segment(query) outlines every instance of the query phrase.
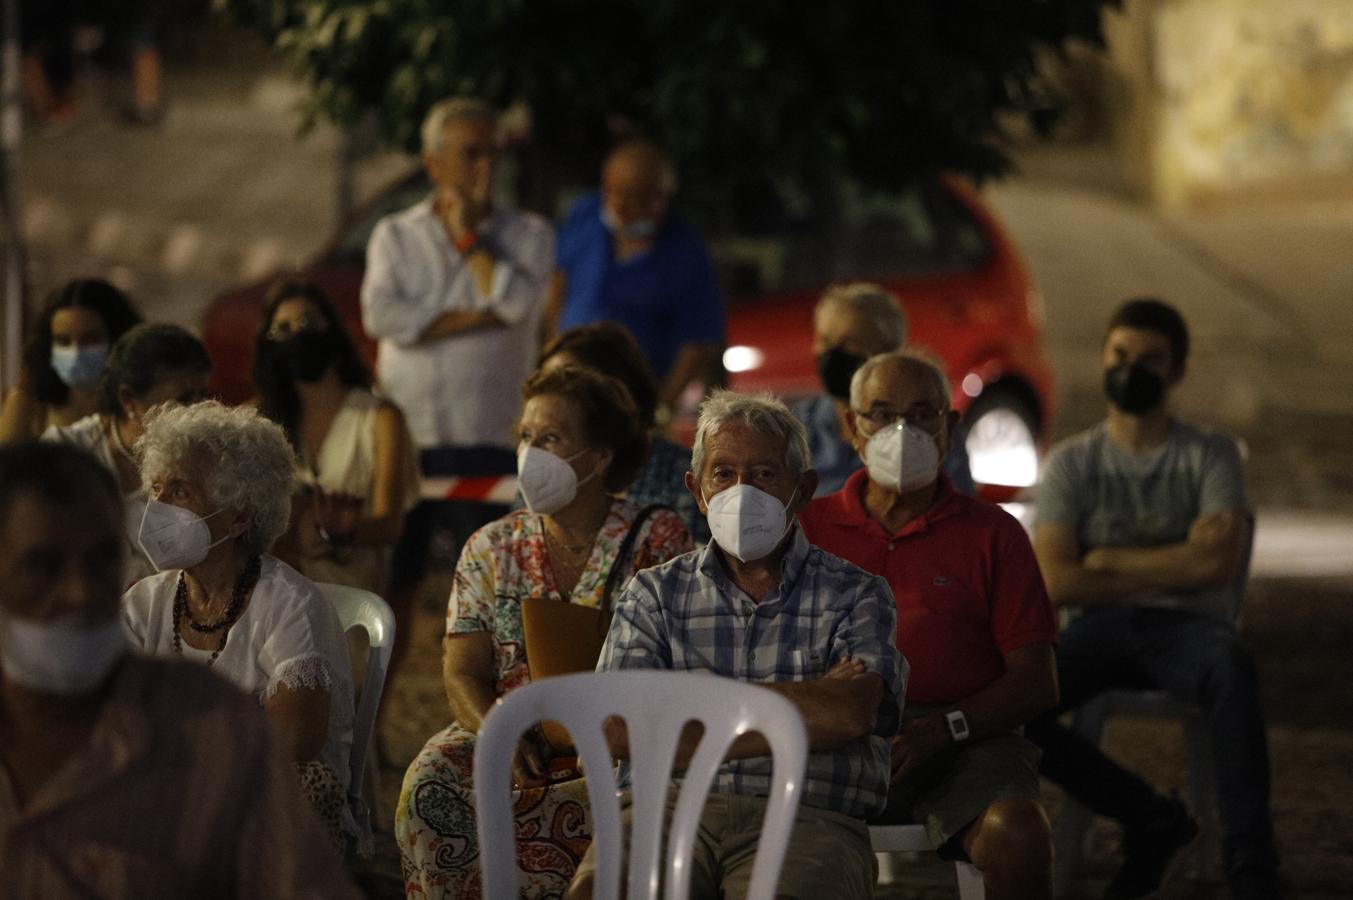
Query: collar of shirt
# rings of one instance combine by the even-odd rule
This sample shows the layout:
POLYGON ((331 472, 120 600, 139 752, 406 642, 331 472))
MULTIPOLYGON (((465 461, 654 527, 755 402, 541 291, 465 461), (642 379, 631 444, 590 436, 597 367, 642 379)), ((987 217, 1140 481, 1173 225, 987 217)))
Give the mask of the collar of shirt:
MULTIPOLYGON (((455 250, 442 218, 435 208, 436 193, 435 189, 411 208, 417 220, 425 228, 434 229, 448 251, 455 250)), ((475 230, 480 237, 494 237, 503 225, 503 210, 496 206, 491 209, 475 230)))
POLYGON ((923 513, 907 523, 895 533, 889 533, 865 508, 863 497, 868 477, 867 469, 861 469, 850 476, 827 510, 828 518, 832 524, 844 527, 862 528, 878 537, 893 539, 927 531, 933 524, 958 513, 963 503, 963 495, 955 491, 948 476, 942 471, 939 475, 938 492, 933 502, 923 513))
POLYGON ((700 552, 698 571, 713 582, 725 596, 739 598, 754 607, 783 602, 792 592, 800 577, 811 546, 795 518, 791 526, 791 535, 781 562, 781 574, 779 588, 760 603, 751 600, 733 581, 716 547, 716 542, 712 539, 700 552))

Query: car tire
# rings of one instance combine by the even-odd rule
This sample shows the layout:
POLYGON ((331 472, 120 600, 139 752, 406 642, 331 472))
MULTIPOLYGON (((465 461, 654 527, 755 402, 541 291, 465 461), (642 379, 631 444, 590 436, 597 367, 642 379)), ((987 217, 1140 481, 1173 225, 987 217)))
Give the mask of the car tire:
POLYGON ((1039 417, 1035 403, 1029 397, 1029 389, 1021 383, 998 383, 988 387, 972 402, 964 416, 965 444, 974 481, 980 484, 1001 485, 1017 489, 1029 487, 1036 483, 1038 472, 1039 417))

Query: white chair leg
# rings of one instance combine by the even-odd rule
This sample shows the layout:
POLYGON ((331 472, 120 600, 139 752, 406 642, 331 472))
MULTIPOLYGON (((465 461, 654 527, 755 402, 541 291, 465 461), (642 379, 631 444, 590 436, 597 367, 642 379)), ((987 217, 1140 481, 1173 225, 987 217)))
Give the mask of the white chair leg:
POLYGON ((965 862, 955 862, 959 900, 985 900, 985 885, 982 873, 976 866, 965 862))

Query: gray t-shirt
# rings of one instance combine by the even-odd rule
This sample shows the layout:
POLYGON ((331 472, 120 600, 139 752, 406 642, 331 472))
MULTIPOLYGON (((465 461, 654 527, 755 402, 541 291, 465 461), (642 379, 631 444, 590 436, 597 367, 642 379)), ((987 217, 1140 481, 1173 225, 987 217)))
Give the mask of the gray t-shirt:
MULTIPOLYGON (((1061 442, 1052 450, 1043 473, 1038 493, 1037 523, 1060 523, 1076 529, 1082 552, 1100 546, 1152 547, 1184 541, 1195 519, 1218 512, 1247 509, 1242 464, 1235 443, 1223 435, 1202 432, 1173 421, 1165 444, 1141 455, 1126 450, 1110 441, 1106 422, 1061 442)), ((1233 622, 1236 615, 1238 585, 1198 592, 1163 594, 1144 599, 1141 605, 1185 609, 1233 622)))

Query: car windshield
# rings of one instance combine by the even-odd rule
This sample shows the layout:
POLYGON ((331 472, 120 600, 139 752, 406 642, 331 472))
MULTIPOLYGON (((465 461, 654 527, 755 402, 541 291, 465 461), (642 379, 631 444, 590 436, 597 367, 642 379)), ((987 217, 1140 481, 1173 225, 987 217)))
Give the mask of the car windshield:
POLYGON ((969 209, 941 182, 926 179, 893 193, 870 193, 847 188, 840 193, 836 227, 814 211, 820 204, 772 190, 760 192, 753 203, 741 202, 735 212, 735 222, 729 232, 713 241, 713 252, 729 295, 816 288, 826 283, 847 280, 885 281, 941 272, 969 271, 983 266, 992 251, 984 231, 969 209))

